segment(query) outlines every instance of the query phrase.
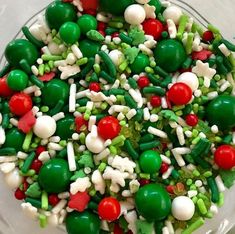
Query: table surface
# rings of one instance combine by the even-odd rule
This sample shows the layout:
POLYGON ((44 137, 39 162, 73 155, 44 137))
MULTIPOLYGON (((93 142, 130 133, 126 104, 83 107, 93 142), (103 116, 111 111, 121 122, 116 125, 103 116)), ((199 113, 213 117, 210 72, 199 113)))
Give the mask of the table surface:
MULTIPOLYGON (((65 233, 55 228, 49 228, 45 231, 39 229, 37 224, 26 217, 21 213, 20 203, 15 200, 12 193, 5 186, 2 176, 0 176, 0 234, 46 234, 44 233, 57 234, 65 233)), ((12 0, 0 0, 0 42, 0 55, 2 54, 7 43, 13 38, 20 28, 29 18, 47 5, 52 0, 22 0, 18 1, 12 0)), ((183 0, 193 7, 210 22, 218 27, 226 38, 234 42, 235 30, 233 31, 235 23, 235 0, 183 0)), ((233 194, 235 191, 234 187, 225 200, 225 206, 220 210, 220 214, 216 217, 208 222, 205 228, 201 229, 197 233, 201 234, 210 233, 205 231, 209 227, 213 230, 218 227, 218 223, 222 221, 229 216, 231 221, 235 222, 235 218, 233 214, 235 210, 235 204, 233 204, 234 209, 229 208, 234 199, 233 194)), ((219 234, 224 233, 221 228, 219 232, 212 232, 219 234)), ((235 234, 235 230, 230 232, 231 234, 235 234)))

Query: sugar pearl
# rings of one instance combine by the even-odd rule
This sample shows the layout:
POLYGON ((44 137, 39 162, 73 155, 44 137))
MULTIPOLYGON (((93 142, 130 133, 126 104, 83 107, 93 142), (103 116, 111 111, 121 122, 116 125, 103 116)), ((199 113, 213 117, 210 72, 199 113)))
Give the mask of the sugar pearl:
POLYGON ((126 22, 132 25, 138 25, 142 23, 145 19, 146 18, 146 14, 144 9, 141 5, 137 4, 134 4, 127 7, 124 13, 124 15, 126 22))
POLYGON ((171 6, 167 8, 166 9, 163 13, 163 17, 167 20, 168 19, 172 19, 176 25, 178 25, 181 15, 183 14, 182 11, 179 7, 173 6, 171 6))
POLYGON ((177 82, 181 82, 186 84, 187 85, 191 88, 193 92, 198 89, 199 85, 199 82, 197 77, 194 73, 190 72, 186 72, 182 73, 177 79, 177 82))

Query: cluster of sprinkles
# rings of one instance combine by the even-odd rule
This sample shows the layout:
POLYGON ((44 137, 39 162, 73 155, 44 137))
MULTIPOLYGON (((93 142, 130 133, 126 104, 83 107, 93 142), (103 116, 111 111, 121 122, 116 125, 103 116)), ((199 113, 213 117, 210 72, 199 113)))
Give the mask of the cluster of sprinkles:
POLYGON ((100 0, 98 5, 98 0, 61 0, 52 2, 46 9, 45 16, 40 16, 36 24, 29 28, 25 26, 22 30, 26 39, 15 39, 8 44, 5 50, 5 56, 8 63, 0 72, 0 169, 5 175, 6 182, 15 192, 15 198, 22 201, 21 205, 24 212, 32 218, 39 220, 41 228, 49 224, 56 226, 65 224, 68 234, 96 234, 100 233, 129 234, 172 234, 177 233, 190 234, 204 224, 206 218, 212 218, 223 204, 225 187, 231 187, 233 183, 235 160, 235 80, 235 60, 233 56, 235 45, 224 39, 217 28, 210 24, 205 30, 180 9, 167 1, 151 0, 100 0))

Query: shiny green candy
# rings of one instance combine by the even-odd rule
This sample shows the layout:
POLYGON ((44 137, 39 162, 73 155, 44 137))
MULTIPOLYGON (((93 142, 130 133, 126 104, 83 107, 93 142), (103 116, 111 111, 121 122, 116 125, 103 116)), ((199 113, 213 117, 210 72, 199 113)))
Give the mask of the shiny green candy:
POLYGON ((87 58, 93 57, 97 54, 100 49, 101 45, 100 43, 94 42, 90 40, 85 40, 87 39, 80 41, 79 46, 80 49, 84 57, 89 57, 87 58))
POLYGON ((155 7, 155 12, 156 14, 160 13, 162 9, 162 5, 160 1, 158 0, 151 0, 148 4, 155 7))
POLYGON ((151 173, 149 174, 156 173, 160 169, 162 162, 162 160, 159 153, 153 150, 148 150, 144 152, 140 155, 139 162, 139 163, 141 170, 145 173, 151 173))
POLYGON ((51 193, 59 193, 63 192, 67 190, 70 184, 70 178, 71 178, 73 174, 69 170, 68 162, 62 159, 55 158, 46 162, 41 168, 39 172, 38 179, 40 185, 46 192, 51 193))
POLYGON ((16 151, 20 151, 22 150, 22 146, 25 138, 25 134, 21 132, 17 129, 15 128, 14 128, 10 129, 10 130, 6 132, 6 140, 4 144, 4 147, 10 147, 15 148, 16 151))
POLYGON ((20 65, 20 61, 22 61, 24 59, 28 64, 30 66, 34 64, 39 56, 39 54, 35 46, 30 42, 24 39, 17 39, 12 41, 7 45, 7 46, 5 50, 5 56, 10 65, 14 66, 15 67, 19 67, 20 65))
POLYGON ((227 95, 221 95, 212 100, 209 104, 206 109, 206 118, 210 125, 217 125, 220 130, 228 130, 234 127, 235 127, 235 97, 227 95))
POLYGON ((9 87, 13 90, 17 91, 21 91, 25 89, 27 87, 28 81, 28 75, 24 72, 20 70, 12 70, 8 75, 7 79, 7 83, 9 87))
POLYGON ((138 74, 142 72, 144 72, 146 67, 149 66, 150 63, 149 58, 148 56, 142 53, 139 53, 132 64, 130 66, 131 71, 136 74, 138 74))
POLYGON ((136 206, 138 213, 144 217, 147 221, 157 221, 161 220, 165 218, 170 214, 171 210, 171 200, 169 195, 165 189, 159 184, 149 184, 140 188, 136 194, 135 199, 136 206))
POLYGON ((46 84, 42 90, 42 99, 43 103, 51 108, 55 106, 60 100, 64 101, 64 103, 66 103, 68 99, 69 95, 69 86, 67 82, 58 79, 54 79, 46 83, 46 84))
POLYGON ((60 27, 59 32, 60 37, 65 43, 69 44, 73 44, 77 42, 79 40, 81 32, 79 27, 76 23, 72 22, 66 22, 60 27))
POLYGON ((133 0, 117 0, 100 0, 99 4, 101 9, 106 12, 116 15, 122 15, 127 7, 130 5, 135 3, 135 1, 133 0))
POLYGON ((50 28, 53 29, 59 30, 59 29, 63 23, 70 21, 75 22, 77 19, 76 9, 72 4, 64 2, 59 0, 58 2, 58 0, 53 2, 47 7, 45 14, 46 21, 50 28))
POLYGON ((85 211, 81 213, 75 211, 73 212, 68 214, 68 215, 65 222, 66 224, 66 229, 68 233, 69 234, 99 234, 100 226, 100 220, 98 216, 98 215, 95 214, 88 211, 85 211))
POLYGON ((61 140, 66 140, 71 137, 74 132, 74 117, 72 116, 66 116, 66 117, 58 121, 57 122, 57 126, 55 135, 56 135, 60 136, 61 140))
POLYGON ((156 60, 157 65, 161 67, 163 69, 168 72, 174 72, 178 70, 186 59, 187 58, 185 50, 181 42, 178 41, 173 39, 167 39, 159 42, 156 47, 154 51, 154 55, 156 60))
POLYGON ((96 18, 91 15, 87 14, 85 14, 80 17, 79 18, 77 22, 77 23, 81 30, 81 33, 85 35, 88 31, 92 30, 96 30, 97 28, 97 22, 96 18))

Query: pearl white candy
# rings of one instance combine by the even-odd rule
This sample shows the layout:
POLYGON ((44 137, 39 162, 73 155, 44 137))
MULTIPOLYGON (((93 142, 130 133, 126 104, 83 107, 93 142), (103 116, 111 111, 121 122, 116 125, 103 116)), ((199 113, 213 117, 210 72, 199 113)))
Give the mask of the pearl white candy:
POLYGON ((173 22, 177 25, 178 25, 180 18, 182 15, 183 14, 181 9, 179 7, 175 6, 171 6, 167 8, 166 8, 164 12, 163 11, 163 16, 166 20, 169 19, 173 20, 173 22))
POLYGON ((39 116, 37 119, 33 129, 35 135, 36 135, 40 138, 45 139, 50 137, 55 133, 56 129, 56 122, 52 117, 45 115, 43 116, 39 116))
POLYGON ((141 5, 137 4, 134 4, 127 7, 124 13, 125 21, 130 24, 133 25, 138 25, 142 23, 145 19, 146 18, 146 14, 144 9, 141 5))
POLYGON ((109 56, 115 65, 118 66, 122 63, 125 58, 124 57, 123 53, 121 51, 117 50, 112 50, 109 54, 109 56))
POLYGON ((23 181, 23 179, 21 175, 20 176, 19 171, 17 168, 12 171, 6 174, 5 175, 5 180, 8 186, 12 189, 17 189, 23 181))
POLYGON ((105 148, 103 139, 98 136, 95 136, 91 133, 89 133, 86 138, 85 142, 87 149, 93 153, 96 153, 97 154, 104 150, 104 148, 105 148))
POLYGON ((191 219, 194 214, 195 210, 195 206, 193 202, 189 197, 183 196, 179 196, 174 199, 172 203, 172 215, 177 219, 181 221, 186 221, 191 219))
POLYGON ((177 82, 181 82, 186 84, 187 85, 191 88, 193 92, 198 89, 199 85, 199 81, 197 76, 194 73, 190 72, 185 72, 183 73, 177 78, 177 82))

